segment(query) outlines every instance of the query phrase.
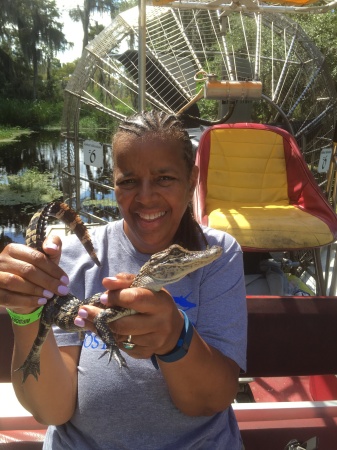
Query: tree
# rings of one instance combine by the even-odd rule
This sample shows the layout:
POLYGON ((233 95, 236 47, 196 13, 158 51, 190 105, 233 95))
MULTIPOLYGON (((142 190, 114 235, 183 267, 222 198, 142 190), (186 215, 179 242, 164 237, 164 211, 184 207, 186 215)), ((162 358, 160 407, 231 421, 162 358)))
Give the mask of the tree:
POLYGON ((82 53, 89 41, 90 23, 90 16, 95 12, 102 13, 109 13, 113 18, 117 10, 116 3, 118 2, 115 0, 83 0, 82 9, 78 4, 76 9, 69 10, 69 14, 72 19, 77 22, 81 21, 83 30, 83 38, 82 53))
POLYGON ((38 75, 38 64, 44 59, 47 64, 47 74, 50 67, 50 62, 55 52, 65 49, 67 42, 62 31, 62 24, 56 20, 60 17, 54 0, 27 0, 24 2, 19 2, 20 4, 18 11, 19 12, 17 20, 18 34, 22 52, 27 61, 32 63, 33 69, 33 98, 36 99, 36 86, 38 75))
POLYGON ((26 0, 23 2, 20 0, 2 0, 2 6, 0 12, 0 67, 6 67, 7 73, 2 76, 9 80, 13 79, 24 66, 25 68, 25 84, 28 85, 29 74, 32 73, 32 96, 34 100, 37 96, 37 84, 40 66, 46 68, 47 80, 50 79, 50 65, 55 52, 64 50, 68 44, 62 31, 62 25, 58 20, 60 16, 58 9, 57 11, 55 0, 26 0))
POLYGON ((312 40, 324 56, 326 61, 326 63, 337 86, 337 68, 336 64, 337 54, 337 13, 333 10, 323 14, 308 14, 296 16, 295 19, 301 26, 305 32, 312 40))
POLYGON ((13 60, 12 55, 12 50, 15 46, 15 38, 12 31, 11 27, 11 23, 15 20, 15 13, 16 7, 15 3, 10 0, 3 0, 1 5, 0 12, 0 80, 1 86, 5 85, 11 80, 16 78, 16 66, 13 60))

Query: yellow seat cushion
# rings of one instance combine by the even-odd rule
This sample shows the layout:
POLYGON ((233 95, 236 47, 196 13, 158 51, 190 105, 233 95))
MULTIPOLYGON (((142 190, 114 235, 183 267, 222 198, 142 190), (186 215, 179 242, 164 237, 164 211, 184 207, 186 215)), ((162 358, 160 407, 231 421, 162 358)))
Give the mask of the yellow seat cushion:
POLYGON ((292 249, 321 246, 331 242, 333 238, 329 228, 322 220, 290 204, 288 193, 287 171, 285 162, 283 137, 279 134, 261 130, 257 131, 253 129, 217 129, 212 131, 210 141, 210 154, 207 181, 207 195, 205 203, 209 226, 225 231, 233 235, 243 247, 265 249, 292 249))
POLYGON ((206 200, 206 208, 208 212, 209 226, 213 228, 223 230, 234 236, 243 248, 274 250, 289 249, 296 249, 322 246, 330 243, 333 238, 332 234, 328 226, 318 218, 291 205, 285 206, 266 205, 262 206, 244 206, 237 204, 206 200))

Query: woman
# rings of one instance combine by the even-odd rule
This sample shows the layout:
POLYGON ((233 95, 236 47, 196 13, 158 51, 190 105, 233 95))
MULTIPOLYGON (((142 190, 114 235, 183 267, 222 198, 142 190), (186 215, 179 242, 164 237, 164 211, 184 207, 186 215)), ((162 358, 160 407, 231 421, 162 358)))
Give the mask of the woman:
MULTIPOLYGON (((227 234, 207 228, 200 229, 190 214, 190 205, 198 174, 194 162, 192 147, 188 135, 174 116, 159 112, 143 112, 124 121, 113 139, 115 194, 123 219, 95 229, 92 235, 94 246, 102 265, 100 269, 94 265, 75 236, 71 236, 62 243, 57 236, 45 240, 44 249, 48 257, 22 245, 8 245, 0 255, 0 298, 2 304, 20 314, 29 314, 54 293, 64 294, 70 291, 79 298, 85 298, 106 289, 100 301, 109 306, 118 305, 136 310, 139 314, 122 318, 110 325, 129 367, 120 369, 114 362, 108 365, 106 357, 100 358, 105 347, 96 334, 93 319, 100 309, 92 306, 81 307, 75 321, 76 325, 90 330, 81 344, 76 333, 66 333, 56 329, 48 337, 41 352, 41 373, 37 383, 31 375, 23 385, 20 373, 13 371, 13 383, 19 400, 42 423, 49 424, 44 449, 217 449, 240 450, 242 445, 234 414, 230 406, 236 394, 239 368, 245 369, 246 331, 246 312, 241 250, 235 240, 227 234), (153 253, 163 250, 173 243, 178 243, 191 250, 205 248, 206 242, 210 245, 221 245, 224 249, 223 255, 213 263, 156 293, 142 288, 129 288, 134 275, 153 253), (190 321, 191 341, 182 356, 180 338, 190 321)), ((22 366, 37 332, 38 321, 25 326, 13 325, 15 340, 12 369, 22 366)))

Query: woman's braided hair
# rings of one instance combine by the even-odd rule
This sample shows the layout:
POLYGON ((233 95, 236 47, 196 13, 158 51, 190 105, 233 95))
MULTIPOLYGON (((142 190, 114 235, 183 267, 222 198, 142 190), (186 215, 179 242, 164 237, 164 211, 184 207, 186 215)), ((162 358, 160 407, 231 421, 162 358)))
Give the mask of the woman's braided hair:
MULTIPOLYGON (((179 120, 175 115, 166 113, 162 111, 152 110, 138 113, 127 118, 121 122, 117 131, 113 138, 113 148, 117 141, 127 139, 131 136, 144 140, 150 136, 165 141, 169 140, 182 143, 183 157, 186 164, 188 175, 190 175, 194 165, 194 151, 188 133, 179 120)), ((199 225, 194 218, 193 211, 191 203, 189 203, 180 223, 179 227, 174 238, 174 242, 190 250, 199 250, 205 245, 207 245, 207 241, 199 225)))

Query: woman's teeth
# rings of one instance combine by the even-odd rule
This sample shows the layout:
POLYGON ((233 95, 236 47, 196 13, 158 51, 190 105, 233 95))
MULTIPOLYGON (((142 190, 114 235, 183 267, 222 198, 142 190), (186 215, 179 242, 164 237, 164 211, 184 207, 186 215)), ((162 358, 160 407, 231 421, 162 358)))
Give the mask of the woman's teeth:
POLYGON ((139 214, 140 218, 144 219, 145 220, 153 220, 163 216, 166 213, 164 212, 159 212, 161 213, 145 214, 139 214))

